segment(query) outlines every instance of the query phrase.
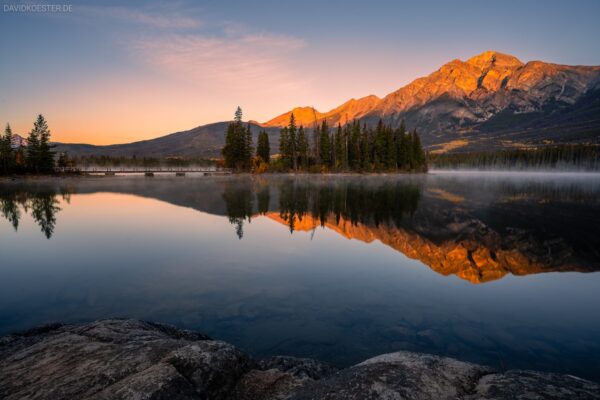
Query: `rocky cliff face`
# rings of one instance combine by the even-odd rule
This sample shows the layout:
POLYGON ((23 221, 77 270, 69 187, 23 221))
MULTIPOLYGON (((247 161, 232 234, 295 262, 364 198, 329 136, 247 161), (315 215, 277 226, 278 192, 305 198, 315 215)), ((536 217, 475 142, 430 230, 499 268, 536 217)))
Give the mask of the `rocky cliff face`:
MULTIPOLYGON (((373 123, 380 119, 397 126, 403 118, 411 128, 418 128, 424 136, 425 143, 429 145, 441 145, 460 138, 468 140, 463 146, 482 141, 487 138, 494 138, 493 143, 501 141, 505 146, 519 139, 533 143, 528 136, 520 138, 518 134, 524 128, 539 128, 539 117, 544 117, 546 127, 556 125, 556 129, 538 135, 539 142, 544 139, 557 139, 552 135, 574 128, 564 120, 564 114, 572 113, 578 124, 585 126, 581 132, 597 132, 591 136, 597 138, 600 126, 588 108, 590 100, 597 109, 600 98, 600 67, 570 66, 533 61, 525 63, 512 56, 493 51, 487 51, 466 61, 454 60, 427 76, 420 78, 380 99, 370 96, 357 100, 352 100, 328 112, 321 113, 311 108, 310 117, 300 109, 292 110, 302 115, 301 121, 308 126, 323 120, 334 125, 354 119, 361 119, 368 123, 373 123), (512 132, 512 136, 498 138, 497 136, 506 131, 512 132), (477 136, 474 132, 487 134, 477 136)), ((285 126, 289 120, 289 112, 265 123, 266 126, 285 126)))
POLYGON ((78 326, 51 325, 6 337, 0 338, 0 397, 7 400, 46 399, 176 399, 238 399, 242 400, 297 399, 473 399, 600 399, 600 385, 573 376, 525 371, 497 372, 490 368, 448 358, 405 352, 392 353, 376 357, 341 371, 314 360, 279 357, 256 361, 230 344, 208 338, 204 335, 160 324, 131 320, 106 320, 78 326))

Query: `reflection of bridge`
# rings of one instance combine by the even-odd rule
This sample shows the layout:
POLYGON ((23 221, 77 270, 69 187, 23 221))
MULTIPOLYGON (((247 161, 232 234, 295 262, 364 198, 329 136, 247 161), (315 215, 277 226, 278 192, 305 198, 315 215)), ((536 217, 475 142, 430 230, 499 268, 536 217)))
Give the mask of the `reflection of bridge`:
POLYGON ((80 169, 80 173, 91 175, 99 174, 103 175, 112 176, 119 174, 143 174, 146 176, 153 176, 156 174, 174 174, 177 176, 184 176, 189 173, 200 174, 205 176, 224 175, 228 175, 232 173, 231 169, 215 168, 163 168, 159 167, 155 168, 88 168, 80 169))

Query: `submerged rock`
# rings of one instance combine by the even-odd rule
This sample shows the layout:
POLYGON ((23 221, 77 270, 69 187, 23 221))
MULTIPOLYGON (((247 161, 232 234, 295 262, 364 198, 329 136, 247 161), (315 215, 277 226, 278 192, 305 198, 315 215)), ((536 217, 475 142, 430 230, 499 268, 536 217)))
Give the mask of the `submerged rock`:
POLYGON ((103 320, 84 325, 51 325, 0 338, 0 398, 9 400, 20 399, 296 399, 539 399, 600 399, 600 385, 571 376, 529 371, 511 371, 500 373, 490 368, 443 357, 406 352, 385 354, 340 371, 326 364, 314 360, 289 357, 277 357, 256 361, 231 345, 197 333, 159 324, 134 320, 103 320))

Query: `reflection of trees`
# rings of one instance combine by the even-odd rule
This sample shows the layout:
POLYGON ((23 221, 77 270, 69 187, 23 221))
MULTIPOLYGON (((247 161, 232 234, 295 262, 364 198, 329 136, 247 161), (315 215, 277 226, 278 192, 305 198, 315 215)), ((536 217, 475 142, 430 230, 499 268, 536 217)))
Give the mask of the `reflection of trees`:
POLYGON ((0 194, 0 211, 3 217, 7 219, 11 224, 16 231, 19 225, 19 221, 21 217, 21 213, 17 202, 16 193, 10 193, 5 196, 0 194))
MULTIPOLYGON (((19 222, 23 212, 28 213, 31 209, 31 215, 33 219, 40 227, 46 238, 50 239, 54 231, 56 223, 56 215, 60 210, 59 203, 56 192, 52 190, 47 190, 40 192, 32 192, 0 191, 0 212, 11 224, 16 231, 19 226, 19 222)), ((65 192, 61 196, 68 199, 69 193, 65 192)))
POLYGON ((305 215, 309 215, 323 226, 329 218, 334 218, 337 224, 342 218, 349 221, 353 224, 362 224, 372 226, 378 226, 382 224, 389 226, 399 226, 404 215, 410 215, 414 213, 417 207, 420 196, 420 189, 415 185, 399 183, 389 183, 382 185, 372 185, 360 182, 350 183, 346 182, 329 185, 313 185, 297 184, 291 180, 280 185, 279 196, 280 215, 288 224, 290 231, 294 231, 295 220, 301 221, 305 215))
MULTIPOLYGON (((420 198, 420 188, 413 184, 394 182, 387 182, 383 184, 371 184, 364 182, 353 182, 343 181, 327 184, 312 184, 306 181, 287 180, 273 184, 278 200, 277 204, 280 216, 288 225, 291 232, 295 231, 295 223, 308 216, 317 221, 323 226, 329 218, 334 218, 338 223, 342 218, 354 224, 360 223, 371 226, 378 226, 382 224, 389 226, 399 226, 404 216, 414 214, 420 198)), ((255 190, 249 185, 232 185, 226 187, 223 196, 230 222, 235 225, 239 237, 243 237, 243 224, 245 219, 249 220, 255 211, 253 206, 255 194, 258 206, 258 213, 265 214, 269 211, 271 196, 270 186, 263 187, 259 190, 255 190)))
POLYGON ((253 192, 249 186, 245 186, 237 187, 233 184, 227 186, 224 191, 223 196, 226 205, 229 222, 236 226, 236 233, 240 240, 243 236, 243 225, 246 217, 250 223, 253 209, 253 192))

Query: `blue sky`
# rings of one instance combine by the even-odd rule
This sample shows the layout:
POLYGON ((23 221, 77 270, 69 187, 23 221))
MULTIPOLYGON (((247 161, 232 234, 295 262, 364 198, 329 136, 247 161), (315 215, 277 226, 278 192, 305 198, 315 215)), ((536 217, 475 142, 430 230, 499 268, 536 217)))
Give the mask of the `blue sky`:
MULTIPOLYGON (((71 13, 5 12, 5 6, 25 3, 0 0, 0 123, 10 122, 16 132, 26 134, 36 114, 45 113, 56 140, 75 142, 112 143, 149 138, 211 122, 228 119, 238 104, 243 107, 246 119, 265 121, 295 106, 311 105, 324 112, 351 98, 374 94, 382 96, 421 76, 428 74, 454 58, 465 59, 487 50, 495 50, 514 55, 523 61, 538 60, 567 64, 600 65, 600 1, 428 1, 412 2, 390 1, 295 1, 222 1, 157 2, 81 1, 58 3, 71 5, 71 13)), ((28 4, 45 4, 37 1, 28 4)))

